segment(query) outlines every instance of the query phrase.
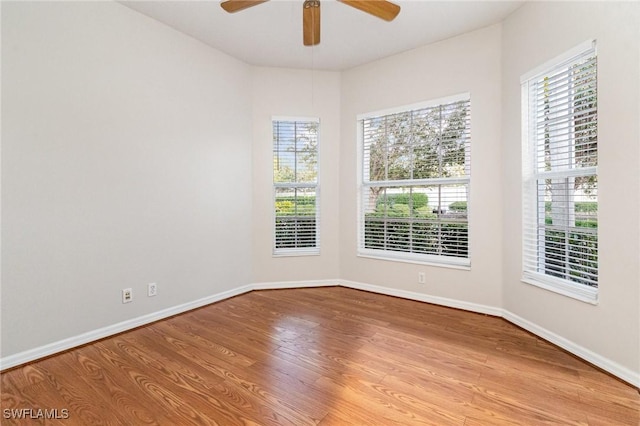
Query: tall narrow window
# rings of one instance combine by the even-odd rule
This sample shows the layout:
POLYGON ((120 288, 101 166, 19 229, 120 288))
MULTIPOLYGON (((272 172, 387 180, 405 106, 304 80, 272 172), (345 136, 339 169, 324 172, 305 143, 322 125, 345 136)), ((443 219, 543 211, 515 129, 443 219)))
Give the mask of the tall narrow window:
POLYGON ((367 114, 359 117, 362 149, 362 166, 360 212, 359 255, 410 261, 465 266, 469 266, 468 223, 468 207, 470 176, 470 96, 466 94, 450 98, 382 113, 367 114))
POLYGON ((274 255, 302 255, 319 253, 319 196, 318 173, 318 139, 319 121, 315 119, 274 119, 272 123, 273 129, 273 169, 274 201, 274 255))
POLYGON ((523 219, 523 281, 579 299, 595 303, 597 299, 598 275, 598 191, 597 168, 598 158, 597 121, 597 60, 594 42, 589 42, 524 77, 522 82, 523 106, 525 110, 523 117, 523 182, 524 186, 523 219))

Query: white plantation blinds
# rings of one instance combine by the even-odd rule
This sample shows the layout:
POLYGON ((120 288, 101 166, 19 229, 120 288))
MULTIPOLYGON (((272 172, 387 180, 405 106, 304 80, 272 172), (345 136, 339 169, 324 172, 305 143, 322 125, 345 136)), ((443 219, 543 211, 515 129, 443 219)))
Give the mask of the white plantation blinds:
POLYGON ((318 133, 319 123, 317 119, 283 119, 272 121, 273 133, 274 236, 274 254, 278 255, 315 254, 319 253, 318 228, 319 221, 318 154, 318 133))
POLYGON ((462 265, 469 265, 468 224, 468 205, 470 174, 470 102, 468 94, 440 102, 387 114, 363 116, 360 122, 362 147, 362 175, 360 211, 359 254, 404 260, 462 265))
POLYGON ((598 283, 598 252, 597 111, 597 60, 594 43, 590 43, 585 48, 523 82, 523 96, 526 101, 525 148, 524 198, 523 273, 525 281, 549 287, 556 291, 594 302, 598 283))

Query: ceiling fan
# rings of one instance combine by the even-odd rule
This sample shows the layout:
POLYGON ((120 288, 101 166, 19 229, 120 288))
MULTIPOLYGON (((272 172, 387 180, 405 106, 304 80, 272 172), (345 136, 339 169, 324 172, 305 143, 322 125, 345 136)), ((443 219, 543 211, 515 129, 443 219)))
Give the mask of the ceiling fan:
MULTIPOLYGON (((320 0, 305 0, 303 4, 303 44, 306 46, 318 45, 320 41, 320 0)), ((391 21, 397 16, 400 11, 400 6, 385 0, 336 0, 340 2, 387 21, 391 21)), ((221 2, 221 6, 226 12, 233 13, 265 2, 269 0, 227 0, 221 2)))

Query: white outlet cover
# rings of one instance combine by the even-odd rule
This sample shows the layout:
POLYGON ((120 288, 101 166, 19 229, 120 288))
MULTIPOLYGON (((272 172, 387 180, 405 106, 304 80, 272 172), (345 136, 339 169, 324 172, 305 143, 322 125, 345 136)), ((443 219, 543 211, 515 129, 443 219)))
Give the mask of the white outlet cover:
POLYGON ((148 286, 148 296, 151 297, 156 296, 157 294, 157 284, 155 283, 149 283, 148 286))

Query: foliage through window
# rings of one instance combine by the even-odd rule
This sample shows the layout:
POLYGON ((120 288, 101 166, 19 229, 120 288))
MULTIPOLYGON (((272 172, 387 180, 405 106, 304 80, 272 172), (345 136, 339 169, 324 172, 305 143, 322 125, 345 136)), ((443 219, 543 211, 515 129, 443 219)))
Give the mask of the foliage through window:
POLYGON ((597 60, 594 43, 589 42, 531 77, 523 79, 523 96, 526 110, 524 160, 524 193, 523 280, 588 301, 596 301, 598 281, 598 255, 597 106, 597 60))
POLYGON ((469 265, 469 250, 468 205, 470 174, 470 100, 468 94, 413 107, 407 107, 393 113, 364 115, 359 122, 363 152, 361 193, 359 254, 413 261, 469 265))
POLYGON ((319 217, 318 190, 318 133, 319 123, 317 119, 284 119, 272 121, 273 133, 274 212, 274 255, 297 254, 315 254, 319 253, 318 228, 319 217))

